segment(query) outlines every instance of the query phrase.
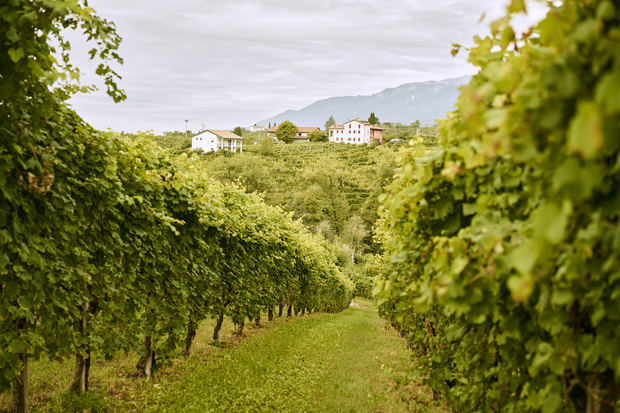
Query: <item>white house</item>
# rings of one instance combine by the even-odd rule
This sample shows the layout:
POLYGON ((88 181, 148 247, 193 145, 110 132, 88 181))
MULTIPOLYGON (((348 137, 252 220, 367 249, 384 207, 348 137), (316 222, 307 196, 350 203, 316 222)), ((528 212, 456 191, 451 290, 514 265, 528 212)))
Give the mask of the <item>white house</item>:
POLYGON ((250 126, 249 129, 252 132, 266 131, 268 127, 259 125, 253 124, 255 125, 250 126))
POLYGON ((329 142, 339 142, 357 144, 369 143, 374 140, 382 143, 383 129, 377 125, 372 125, 368 122, 357 119, 355 119, 343 124, 336 124, 329 127, 329 142))
POLYGON ((201 149, 205 152, 224 150, 235 152, 242 152, 242 148, 243 138, 229 131, 221 130, 206 130, 197 134, 192 137, 192 149, 201 149))

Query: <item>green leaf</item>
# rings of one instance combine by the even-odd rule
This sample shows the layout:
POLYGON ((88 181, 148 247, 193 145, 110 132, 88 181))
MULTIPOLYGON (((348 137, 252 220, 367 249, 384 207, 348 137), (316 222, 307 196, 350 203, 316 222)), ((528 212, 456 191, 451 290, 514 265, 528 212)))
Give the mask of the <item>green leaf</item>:
POLYGON ((529 240, 522 244, 511 252, 508 256, 508 260, 512 267, 518 270, 521 274, 528 275, 530 274, 538 258, 540 251, 538 243, 534 240, 529 240))
POLYGON ((508 279, 507 285, 511 293, 512 299, 517 302, 526 301, 530 297, 533 292, 533 281, 530 275, 522 275, 518 276, 513 276, 508 279))
POLYGON ((568 220, 567 214, 554 203, 547 203, 536 210, 533 215, 533 219, 536 232, 544 237, 553 244, 561 242, 564 237, 565 230, 568 220))
POLYGON ((466 215, 466 216, 475 214, 477 210, 477 206, 476 204, 472 204, 466 203, 468 204, 463 204, 463 214, 466 215))
POLYGON ((508 12, 513 13, 525 12, 526 10, 525 0, 511 0, 511 1, 508 7, 508 12))
POLYGON ((494 108, 488 110, 484 115, 485 122, 488 128, 492 129, 499 128, 505 121, 509 111, 505 108, 494 108))
POLYGON ((546 342, 542 342, 538 344, 536 354, 532 362, 530 370, 533 370, 531 374, 536 375, 538 370, 545 364, 547 363, 553 354, 554 350, 553 346, 546 342))
POLYGON ((602 125, 602 121, 599 108, 592 102, 583 102, 579 105, 577 113, 570 123, 568 134, 568 146, 571 151, 580 154, 586 158, 592 158, 598 153, 602 146, 603 142, 602 125))
POLYGON ((611 72, 602 77, 597 86, 595 95, 597 103, 609 114, 614 114, 620 112, 620 70, 616 68, 611 72))
POLYGON ((574 296, 573 292, 569 289, 557 289, 553 291, 551 300, 552 304, 557 305, 571 305, 574 300, 574 296))
POLYGON ((17 340, 12 340, 9 346, 10 351, 13 353, 23 353, 25 349, 25 347, 23 343, 21 341, 17 340))
POLYGON ((24 56, 24 50, 21 48, 12 48, 7 51, 11 60, 15 63, 19 62, 24 56))
POLYGON ((597 9, 597 13, 596 14, 599 19, 607 21, 613 19, 616 15, 616 10, 614 5, 612 1, 607 0, 600 3, 597 9))

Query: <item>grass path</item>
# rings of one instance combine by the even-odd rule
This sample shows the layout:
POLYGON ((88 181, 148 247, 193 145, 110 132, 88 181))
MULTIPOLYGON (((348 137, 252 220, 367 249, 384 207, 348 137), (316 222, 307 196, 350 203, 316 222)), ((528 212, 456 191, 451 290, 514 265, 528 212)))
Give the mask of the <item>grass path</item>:
POLYGON ((273 411, 282 412, 374 412, 429 411, 438 410, 429 400, 428 392, 420 387, 399 385, 408 374, 409 354, 405 349, 403 340, 378 317, 375 306, 361 301, 359 305, 339 314, 320 314, 280 324, 260 334, 250 337, 233 349, 221 349, 204 357, 199 352, 176 370, 176 374, 167 376, 145 390, 137 410, 204 412, 208 411, 237 412, 273 411))
MULTIPOLYGON (((378 317, 376 307, 370 302, 356 299, 357 305, 337 314, 315 314, 291 318, 278 318, 271 322, 263 321, 265 328, 246 327, 246 336, 240 340, 232 335, 233 325, 227 318, 222 328, 220 345, 215 346, 209 341, 215 320, 205 320, 198 331, 192 356, 186 360, 176 353, 171 365, 158 370, 152 382, 135 377, 136 354, 120 354, 112 360, 107 361, 95 356, 91 374, 91 390, 79 398, 67 392, 73 372, 73 361, 40 360, 31 363, 30 402, 33 411, 62 412, 300 412, 370 412, 442 411, 431 399, 429 389, 411 384, 411 360, 404 341, 378 317)), ((10 392, 0 394, 0 413, 10 409, 10 392)))

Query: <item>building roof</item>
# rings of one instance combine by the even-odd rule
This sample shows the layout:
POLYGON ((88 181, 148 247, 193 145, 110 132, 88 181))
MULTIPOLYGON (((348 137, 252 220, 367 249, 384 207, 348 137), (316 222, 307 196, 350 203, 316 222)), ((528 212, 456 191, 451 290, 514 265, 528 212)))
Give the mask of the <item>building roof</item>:
POLYGON ((332 125, 328 128, 331 129, 344 129, 344 125, 345 125, 354 121, 358 122, 365 125, 369 125, 371 129, 379 130, 383 130, 383 128, 377 125, 372 125, 368 122, 366 121, 362 121, 358 119, 354 119, 354 120, 349 121, 344 124, 338 124, 332 125))
POLYGON ((197 136, 205 132, 209 132, 221 138, 230 139, 243 139, 243 138, 237 135, 232 132, 224 130, 220 130, 208 129, 203 131, 202 131, 195 135, 193 136, 197 136))
POLYGON ((347 122, 344 123, 347 124, 353 122, 357 122, 363 124, 369 124, 369 122, 358 119, 360 118, 357 118, 350 120, 347 122))
POLYGON ((298 132, 307 133, 308 133, 312 132, 316 130, 320 130, 320 128, 315 126, 309 127, 301 126, 303 127, 298 127, 298 132))

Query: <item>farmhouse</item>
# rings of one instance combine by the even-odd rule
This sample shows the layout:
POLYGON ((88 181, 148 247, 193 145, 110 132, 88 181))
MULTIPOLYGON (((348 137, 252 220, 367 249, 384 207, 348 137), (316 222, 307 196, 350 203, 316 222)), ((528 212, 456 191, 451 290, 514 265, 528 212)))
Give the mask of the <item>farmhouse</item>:
POLYGON ((374 141, 382 142, 383 133, 383 129, 377 125, 372 125, 368 122, 357 119, 355 119, 343 124, 336 124, 329 127, 328 132, 330 142, 341 142, 355 144, 371 143, 374 139, 374 141))
POLYGON ((215 130, 211 129, 200 132, 192 137, 192 149, 201 149, 205 152, 223 150, 235 152, 242 152, 242 148, 243 138, 229 131, 221 130, 215 130))
MULTIPOLYGON (((298 143, 309 142, 308 134, 312 132, 320 129, 319 127, 315 127, 297 126, 298 132, 294 139, 294 143, 298 143)), ((268 136, 272 137, 276 137, 275 133, 277 128, 277 125, 267 129, 268 136)))

